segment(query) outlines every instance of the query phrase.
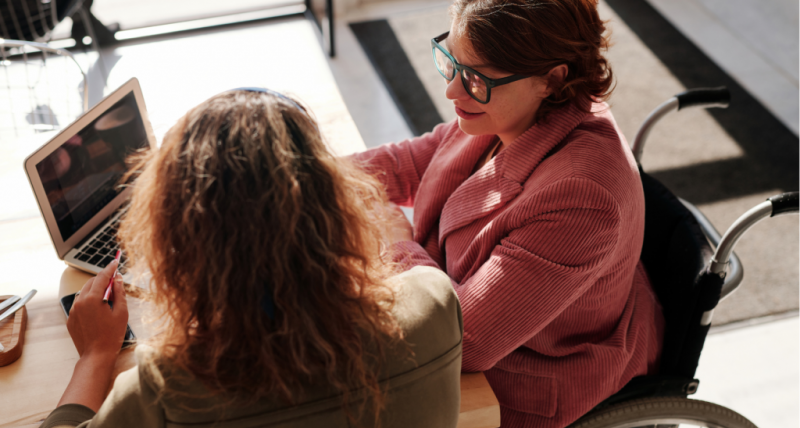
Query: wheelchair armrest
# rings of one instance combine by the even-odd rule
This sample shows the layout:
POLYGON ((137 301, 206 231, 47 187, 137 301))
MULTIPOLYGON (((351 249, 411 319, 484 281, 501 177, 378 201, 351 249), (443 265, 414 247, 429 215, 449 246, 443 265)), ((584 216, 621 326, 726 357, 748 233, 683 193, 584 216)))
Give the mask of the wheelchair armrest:
MULTIPOLYGON (((729 271, 725 277, 721 292, 720 301, 727 297, 731 293, 739 286, 743 278, 744 273, 742 264, 735 252, 731 252, 728 264, 729 271)), ((715 228, 703 213, 699 209, 689 202, 682 199, 678 198, 683 205, 688 209, 695 218, 706 236, 716 250, 719 246, 722 236, 715 228)))

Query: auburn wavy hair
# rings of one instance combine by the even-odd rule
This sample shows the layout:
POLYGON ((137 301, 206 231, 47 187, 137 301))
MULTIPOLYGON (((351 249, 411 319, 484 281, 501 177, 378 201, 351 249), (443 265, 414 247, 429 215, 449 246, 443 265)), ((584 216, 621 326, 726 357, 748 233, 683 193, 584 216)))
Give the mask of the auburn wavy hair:
POLYGON ((153 302, 164 323, 163 332, 153 342, 163 360, 193 375, 224 402, 252 402, 264 397, 276 397, 295 404, 304 397, 301 385, 313 381, 327 383, 343 393, 348 418, 355 391, 365 397, 358 411, 369 401, 377 419, 384 402, 375 367, 383 355, 369 355, 368 348, 383 353, 382 345, 401 338, 402 334, 390 312, 394 302, 394 291, 383 281, 395 271, 382 255, 384 235, 380 212, 372 209, 388 200, 379 182, 344 160, 331 155, 324 144, 314 118, 294 101, 276 94, 235 90, 212 97, 188 112, 166 135, 161 147, 135 159, 132 200, 121 224, 120 236, 134 272, 148 271, 149 289, 144 298, 153 302))
POLYGON ((535 76, 544 76, 555 66, 567 64, 568 70, 565 80, 548 82, 554 93, 544 99, 535 116, 535 121, 544 120, 550 112, 574 102, 588 113, 590 102, 603 100, 611 95, 613 74, 603 52, 609 48, 609 34, 604 35, 606 28, 597 11, 597 0, 456 0, 449 8, 455 31, 469 41, 475 55, 498 69, 514 74, 527 74, 535 76))

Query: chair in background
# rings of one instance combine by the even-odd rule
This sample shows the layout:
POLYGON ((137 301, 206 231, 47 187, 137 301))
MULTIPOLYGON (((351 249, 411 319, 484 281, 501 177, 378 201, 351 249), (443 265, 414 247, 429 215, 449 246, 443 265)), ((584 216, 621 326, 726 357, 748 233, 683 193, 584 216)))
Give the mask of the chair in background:
POLYGON ((0 3, 0 38, 36 42, 49 42, 53 28, 67 17, 77 17, 73 20, 72 37, 78 47, 85 47, 84 36, 90 36, 94 45, 104 46, 115 43, 114 33, 119 27, 115 25, 106 28, 90 11, 93 0, 7 0, 0 3))
POLYGON ((43 43, 18 40, 0 39, 0 142, 8 142, 33 133, 56 130, 73 121, 88 109, 88 84, 85 72, 72 54, 67 50, 53 48, 43 43))
POLYGON ((49 40, 50 34, 55 26, 65 18, 73 14, 76 8, 80 6, 81 0, 58 1, 54 0, 47 2, 36 0, 11 0, 0 3, 0 36, 5 39, 12 39, 42 42, 49 40))

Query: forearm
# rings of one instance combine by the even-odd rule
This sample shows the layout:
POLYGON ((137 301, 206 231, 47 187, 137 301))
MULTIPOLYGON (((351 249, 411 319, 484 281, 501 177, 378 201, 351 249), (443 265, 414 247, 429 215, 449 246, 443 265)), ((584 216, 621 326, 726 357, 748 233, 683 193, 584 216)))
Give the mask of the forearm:
POLYGON ((365 171, 376 176, 384 185, 391 201, 401 206, 412 206, 421 179, 432 160, 435 153, 447 132, 453 128, 458 123, 452 122, 448 124, 440 124, 432 132, 395 144, 386 144, 352 156, 351 159, 361 166, 365 171))
POLYGON ((617 213, 593 209, 571 208, 547 212, 531 218, 524 226, 514 229, 503 238, 479 269, 456 289, 463 312, 464 328, 462 368, 466 371, 484 371, 494 366, 498 361, 524 344, 539 333, 597 282, 598 278, 621 265, 613 259, 619 227, 617 213))
POLYGON ((420 244, 412 240, 406 240, 393 243, 390 249, 392 256, 392 261, 402 267, 403 270, 408 270, 416 266, 427 266, 439 269, 444 271, 444 266, 440 265, 438 261, 431 257, 420 244))
POLYGON ((81 404, 97 412, 105 399, 112 379, 112 375, 116 359, 116 354, 85 354, 77 361, 71 380, 58 405, 71 404, 81 404))

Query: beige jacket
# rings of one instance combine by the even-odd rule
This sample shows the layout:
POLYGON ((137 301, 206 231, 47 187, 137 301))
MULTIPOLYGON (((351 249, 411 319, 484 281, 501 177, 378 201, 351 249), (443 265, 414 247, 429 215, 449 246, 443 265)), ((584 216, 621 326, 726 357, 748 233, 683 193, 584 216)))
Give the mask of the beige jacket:
MULTIPOLYGON (((397 282, 397 303, 393 312, 415 355, 410 360, 403 344, 387 349, 382 385, 387 388, 387 406, 380 425, 385 428, 402 427, 456 427, 460 405, 461 344, 463 328, 460 306, 447 275, 440 270, 428 267, 416 267, 390 279, 397 282)), ((155 398, 163 385, 172 379, 167 370, 149 362, 154 352, 152 348, 140 345, 136 350, 138 366, 119 375, 109 396, 96 414, 86 407, 72 404, 58 407, 43 423, 42 428, 63 427, 162 427, 225 428, 274 427, 289 428, 312 427, 350 427, 342 409, 340 398, 325 385, 309 385, 303 402, 293 408, 275 400, 263 400, 253 405, 210 409, 219 401, 212 398, 197 398, 206 390, 196 380, 184 387, 194 398, 155 398), (186 406, 204 411, 183 410, 186 406)), ((362 422, 359 426, 370 426, 370 422, 362 422)))

